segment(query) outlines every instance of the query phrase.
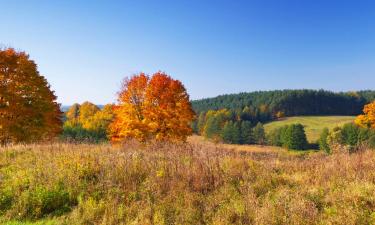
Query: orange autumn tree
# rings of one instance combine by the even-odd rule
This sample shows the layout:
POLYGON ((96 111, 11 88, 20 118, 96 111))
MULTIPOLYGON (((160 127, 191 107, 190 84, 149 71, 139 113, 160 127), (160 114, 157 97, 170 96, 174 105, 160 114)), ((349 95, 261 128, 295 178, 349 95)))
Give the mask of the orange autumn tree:
POLYGON ((359 115, 355 120, 355 123, 360 126, 363 127, 374 129, 375 129, 375 102, 372 102, 372 103, 365 105, 364 110, 363 109, 364 114, 363 115, 359 115))
POLYGON ((164 73, 156 72, 151 78, 143 73, 125 79, 118 97, 119 104, 114 107, 115 119, 110 126, 109 134, 113 142, 117 142, 132 138, 142 141, 153 139, 168 141, 185 141, 188 135, 193 134, 190 125, 195 116, 186 90, 181 82, 173 79, 164 73))
POLYGON ((60 106, 56 102, 56 97, 52 91, 46 79, 39 74, 36 64, 29 57, 25 52, 18 52, 10 48, 11 49, 0 50, 0 143, 3 145, 7 143, 24 142, 30 142, 53 138, 61 131, 62 124, 60 106))

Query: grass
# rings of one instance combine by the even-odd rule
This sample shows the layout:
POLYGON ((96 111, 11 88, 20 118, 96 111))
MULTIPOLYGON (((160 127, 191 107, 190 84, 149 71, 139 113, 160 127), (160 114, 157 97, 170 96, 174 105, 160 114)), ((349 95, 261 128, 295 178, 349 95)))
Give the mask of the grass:
POLYGON ((136 143, 130 143, 123 146, 71 144, 53 144, 18 146, 10 146, 0 149, 0 224, 7 224, 349 224, 375 224, 375 152, 370 150, 350 155, 346 154, 327 156, 320 152, 307 154, 295 154, 282 149, 254 146, 217 145, 194 138, 184 145, 154 143, 147 146, 136 143))
POLYGON ((306 135, 309 142, 312 143, 316 142, 319 139, 320 135, 324 128, 332 129, 337 126, 342 126, 347 123, 353 122, 356 117, 350 116, 301 116, 299 117, 289 117, 276 121, 265 124, 265 129, 267 133, 277 128, 287 125, 298 123, 300 123, 305 126, 306 135))

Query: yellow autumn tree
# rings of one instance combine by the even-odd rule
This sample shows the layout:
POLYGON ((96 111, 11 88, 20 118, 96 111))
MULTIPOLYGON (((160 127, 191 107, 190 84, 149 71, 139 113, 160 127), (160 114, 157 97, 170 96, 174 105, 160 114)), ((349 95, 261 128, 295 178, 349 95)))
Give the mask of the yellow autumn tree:
POLYGON ((86 141, 93 142, 102 141, 107 139, 107 130, 109 125, 112 121, 114 116, 113 111, 113 105, 109 104, 105 105, 101 110, 97 105, 89 102, 85 102, 81 105, 77 104, 72 105, 65 114, 66 120, 64 124, 63 138, 70 140, 79 141, 86 141))
POLYGON ((50 89, 50 86, 45 78, 38 73, 37 66, 34 61, 30 60, 28 55, 24 52, 18 52, 10 48, 11 49, 0 50, 0 144, 19 142, 30 142, 53 138, 61 131, 62 125, 62 114, 60 110, 60 106, 56 101, 56 97, 50 89))
POLYGON ((359 115, 355 120, 355 123, 360 126, 363 127, 374 129, 375 129, 375 101, 371 103, 366 105, 365 106, 363 110, 364 114, 363 115, 359 115))
POLYGON ((187 136, 193 133, 190 125, 195 116, 186 90, 181 82, 173 79, 164 73, 156 72, 151 78, 143 73, 125 79, 119 94, 118 105, 114 107, 115 119, 110 126, 110 134, 112 142, 118 142, 126 139, 133 138, 143 141, 151 139, 171 141, 185 141, 187 136))

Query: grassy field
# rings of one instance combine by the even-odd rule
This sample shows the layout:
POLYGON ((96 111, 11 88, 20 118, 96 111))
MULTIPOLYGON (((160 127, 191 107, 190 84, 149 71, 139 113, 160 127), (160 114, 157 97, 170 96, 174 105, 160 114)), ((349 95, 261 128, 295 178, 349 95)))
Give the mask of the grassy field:
POLYGON ((332 129, 337 126, 341 126, 347 123, 353 122, 356 117, 350 116, 303 116, 299 117, 288 117, 281 120, 272 122, 265 124, 266 133, 271 131, 282 126, 296 123, 300 123, 304 125, 307 137, 309 142, 315 142, 318 140, 321 133, 324 128, 332 129))
POLYGON ((157 143, 146 146, 134 142, 123 146, 71 144, 53 144, 18 146, 9 146, 0 149, 0 223, 12 225, 25 224, 188 224, 358 224, 375 224, 375 151, 366 151, 351 155, 345 154, 327 156, 320 152, 309 154, 294 154, 283 149, 255 146, 217 145, 194 136, 188 143, 182 145, 157 143))

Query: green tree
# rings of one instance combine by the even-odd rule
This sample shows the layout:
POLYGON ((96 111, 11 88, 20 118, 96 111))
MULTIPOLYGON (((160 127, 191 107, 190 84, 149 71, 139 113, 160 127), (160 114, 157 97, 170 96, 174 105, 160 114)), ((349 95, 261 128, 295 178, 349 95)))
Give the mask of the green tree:
POLYGON ((222 122, 220 118, 215 116, 209 116, 205 125, 204 132, 204 136, 208 138, 214 138, 220 134, 221 130, 221 122, 222 122))
POLYGON ((240 128, 241 134, 241 143, 244 144, 250 144, 254 143, 253 133, 252 130, 252 126, 251 122, 247 121, 242 121, 241 124, 241 130, 240 128))
POLYGON ((319 141, 319 146, 320 150, 321 150, 327 153, 328 154, 332 153, 331 152, 330 146, 329 146, 328 142, 329 130, 328 128, 324 128, 320 136, 319 141))
POLYGON ((353 147, 357 146, 358 142, 358 137, 360 128, 354 124, 352 123, 348 123, 350 124, 345 124, 341 130, 341 132, 344 144, 353 147))
POLYGON ((201 134, 203 133, 203 132, 206 120, 206 114, 203 112, 202 111, 199 115, 197 123, 197 128, 198 132, 196 133, 201 134))
POLYGON ((275 146, 280 146, 280 147, 284 145, 287 139, 286 134, 287 128, 288 130, 288 125, 272 130, 269 134, 267 138, 269 144, 275 146))
POLYGON ((241 140, 240 129, 238 125, 238 123, 235 123, 231 121, 227 121, 229 122, 226 122, 222 130, 221 135, 222 140, 226 143, 235 144, 239 144, 241 140))
POLYGON ((303 125, 299 124, 291 124, 293 125, 289 125, 286 131, 285 137, 286 139, 284 146, 285 147, 292 150, 303 150, 307 148, 308 144, 305 132, 303 125))
POLYGON ((253 133, 254 139, 256 144, 260 144, 261 145, 265 144, 266 140, 265 132, 263 124, 259 122, 253 129, 253 133))

